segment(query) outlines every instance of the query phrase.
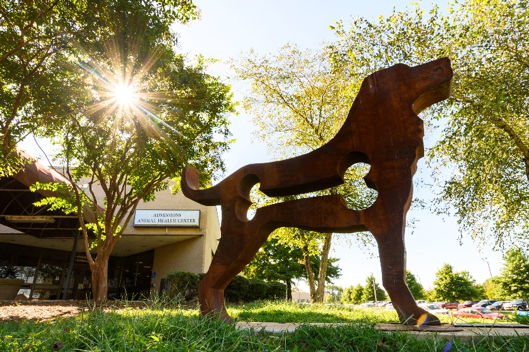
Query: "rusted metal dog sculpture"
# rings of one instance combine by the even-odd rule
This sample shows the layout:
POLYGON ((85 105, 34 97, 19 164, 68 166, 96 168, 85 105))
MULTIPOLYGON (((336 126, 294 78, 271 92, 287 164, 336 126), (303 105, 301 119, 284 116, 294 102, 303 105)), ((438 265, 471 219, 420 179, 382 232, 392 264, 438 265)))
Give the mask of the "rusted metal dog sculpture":
POLYGON ((423 155, 423 121, 416 115, 429 106, 449 97, 452 72, 449 59, 444 58, 414 67, 401 64, 376 72, 365 79, 343 126, 333 139, 320 148, 302 156, 282 161, 244 166, 212 188, 200 190, 198 185, 199 175, 197 170, 189 166, 185 168, 182 180, 182 190, 187 197, 205 205, 221 205, 222 211, 221 240, 209 270, 199 284, 199 296, 202 314, 216 314, 225 321, 231 321, 224 306, 224 290, 231 281, 252 259, 274 229, 281 227, 292 227, 321 232, 347 232, 370 231, 377 240, 382 270, 383 285, 389 294, 402 323, 411 324, 424 323, 434 325, 440 324, 439 320, 418 307, 405 282, 406 268, 404 233, 406 215, 412 198, 412 178, 416 170, 417 162, 423 155), (249 196, 252 186, 260 182, 260 191, 271 197, 293 195, 324 189, 342 184, 344 174, 351 165, 360 162, 369 163, 371 168, 365 179, 368 186, 379 191, 375 204, 365 210, 355 211, 348 209, 340 195, 322 196, 285 202, 259 208, 252 220, 248 220, 247 212, 251 202, 249 196))

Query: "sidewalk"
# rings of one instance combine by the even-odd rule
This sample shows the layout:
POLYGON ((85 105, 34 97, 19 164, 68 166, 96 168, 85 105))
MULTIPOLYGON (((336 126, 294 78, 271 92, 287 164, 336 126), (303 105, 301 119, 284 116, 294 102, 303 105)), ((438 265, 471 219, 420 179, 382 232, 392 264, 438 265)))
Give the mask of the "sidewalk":
MULTIPOLYGON (((443 339, 444 338, 449 340, 458 339, 463 342, 469 342, 473 340, 478 340, 487 337, 499 336, 504 337, 529 337, 529 325, 504 324, 505 327, 491 326, 488 324, 476 324, 473 326, 456 326, 445 324, 438 326, 427 326, 423 327, 411 326, 407 326, 399 324, 378 324, 374 327, 383 331, 405 331, 416 336, 418 338, 430 338, 435 337, 443 339)), ((324 326, 345 326, 350 324, 344 323, 310 323, 306 324, 294 323, 251 322, 240 322, 236 324, 238 329, 255 330, 257 331, 262 330, 273 333, 292 333, 301 325, 324 326)))

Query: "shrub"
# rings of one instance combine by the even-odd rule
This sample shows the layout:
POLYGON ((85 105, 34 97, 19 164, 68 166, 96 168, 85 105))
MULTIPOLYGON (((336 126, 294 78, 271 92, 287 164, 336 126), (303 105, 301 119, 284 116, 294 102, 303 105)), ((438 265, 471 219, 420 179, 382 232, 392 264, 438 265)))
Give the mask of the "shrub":
POLYGON ((200 279, 198 275, 193 273, 179 271, 168 273, 167 280, 167 287, 165 292, 168 297, 174 298, 179 296, 183 298, 188 301, 198 297, 198 284, 200 279))
POLYGON ((224 296, 226 301, 230 303, 236 303, 248 301, 247 300, 248 297, 247 292, 249 289, 248 279, 238 275, 230 282, 230 284, 226 287, 224 296))
POLYGON ((245 302, 249 302, 259 300, 263 300, 267 299, 268 284, 262 280, 254 279, 248 279, 248 289, 246 292, 245 302))
MULTIPOLYGON (((247 279, 238 275, 232 281, 225 290, 225 298, 226 302, 231 303, 250 302, 258 300, 275 299, 283 299, 286 294, 286 285, 277 282, 271 283, 267 283, 261 280, 253 279, 247 279)), ((198 284, 205 274, 197 274, 186 272, 178 271, 167 274, 167 285, 164 294, 171 299, 180 297, 187 301, 198 298, 198 284)))
POLYGON ((268 283, 267 295, 267 299, 272 300, 274 300, 285 299, 286 295, 286 285, 278 282, 270 282, 272 283, 268 283))

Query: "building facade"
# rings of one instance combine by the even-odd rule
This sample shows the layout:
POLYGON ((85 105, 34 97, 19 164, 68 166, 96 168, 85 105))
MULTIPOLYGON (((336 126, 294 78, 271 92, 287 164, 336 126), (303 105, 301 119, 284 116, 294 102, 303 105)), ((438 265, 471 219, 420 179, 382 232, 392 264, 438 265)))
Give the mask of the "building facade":
MULTIPOLYGON (((51 180, 67 182, 56 172, 37 163, 26 169, 31 175, 18 175, 0 180, 0 268, 12 267, 18 277, 26 280, 21 292, 31 299, 85 299, 91 295, 90 272, 82 239, 78 241, 79 223, 76 214, 70 215, 40 207, 35 207, 33 203, 47 195, 29 191, 31 182, 51 180)), ((170 188, 157 193, 154 201, 140 203, 130 222, 125 228, 111 255, 108 276, 109 298, 137 298, 159 292, 164 287, 166 275, 172 271, 185 271, 202 274, 208 270, 220 238, 220 225, 216 207, 205 207, 187 198, 180 193, 173 195, 170 188)))

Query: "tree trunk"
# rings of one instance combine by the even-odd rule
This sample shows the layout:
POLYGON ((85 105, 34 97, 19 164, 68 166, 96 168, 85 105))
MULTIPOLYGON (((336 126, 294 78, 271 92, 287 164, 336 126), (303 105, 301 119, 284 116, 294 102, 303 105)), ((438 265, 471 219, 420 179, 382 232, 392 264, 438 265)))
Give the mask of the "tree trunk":
POLYGON ((316 293, 316 303, 324 303, 325 287, 327 273, 328 263, 328 259, 331 247, 332 233, 326 234, 321 256, 318 279, 318 287, 316 293))
POLYGON ((108 286, 108 256, 98 256, 91 271, 93 301, 94 299, 95 304, 105 302, 107 298, 108 286))
POLYGON ((287 290, 286 293, 286 298, 288 302, 291 302, 292 300, 292 284, 290 280, 288 278, 286 281, 287 290))
POLYGON ((310 256, 306 253, 305 249, 303 252, 305 268, 306 268, 307 276, 309 284, 310 292, 310 298, 312 303, 316 301, 316 290, 314 276, 311 265, 310 256))

